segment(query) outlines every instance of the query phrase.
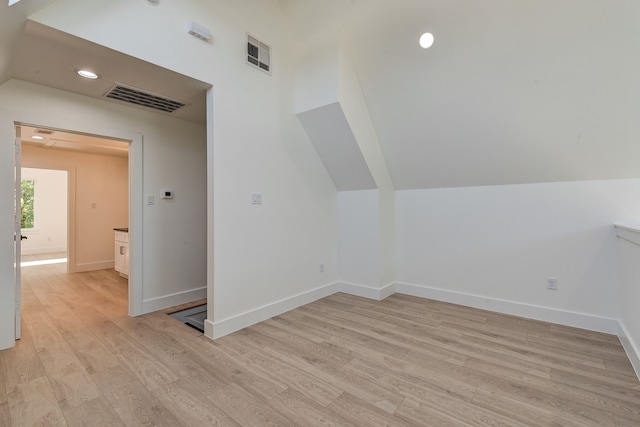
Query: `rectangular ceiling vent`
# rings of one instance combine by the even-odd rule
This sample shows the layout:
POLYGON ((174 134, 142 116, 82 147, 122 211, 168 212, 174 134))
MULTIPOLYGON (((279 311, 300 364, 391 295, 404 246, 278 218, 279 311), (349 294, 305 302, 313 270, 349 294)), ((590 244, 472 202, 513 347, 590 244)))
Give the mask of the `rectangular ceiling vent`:
POLYGON ((118 83, 110 91, 105 94, 105 97, 145 107, 164 112, 171 113, 186 105, 186 104, 157 95, 142 91, 142 90, 126 86, 118 83))
POLYGON ((270 74, 271 70, 270 58, 271 56, 271 47, 250 35, 248 35, 248 41, 247 45, 248 49, 247 54, 247 63, 256 67, 270 74))

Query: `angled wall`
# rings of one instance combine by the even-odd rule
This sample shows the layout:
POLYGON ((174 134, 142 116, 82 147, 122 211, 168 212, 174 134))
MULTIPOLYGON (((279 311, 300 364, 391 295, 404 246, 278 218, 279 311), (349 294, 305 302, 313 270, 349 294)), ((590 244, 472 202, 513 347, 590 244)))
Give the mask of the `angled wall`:
POLYGON ((339 239, 339 276, 341 289, 354 294, 380 299, 392 291, 395 273, 394 204, 393 186, 359 82, 350 60, 345 42, 341 39, 339 29, 329 28, 315 34, 300 44, 303 48, 299 55, 296 79, 296 109, 298 117, 339 192, 338 197, 339 239))
POLYGON ((377 186, 347 118, 339 102, 333 102, 307 111, 298 113, 298 117, 321 160, 322 160, 338 191, 349 191, 375 189, 377 186))

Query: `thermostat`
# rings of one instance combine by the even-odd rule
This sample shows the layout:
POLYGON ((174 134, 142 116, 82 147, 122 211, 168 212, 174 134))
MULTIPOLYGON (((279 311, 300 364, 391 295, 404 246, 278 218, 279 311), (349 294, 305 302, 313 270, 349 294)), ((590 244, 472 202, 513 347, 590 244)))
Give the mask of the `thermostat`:
POLYGON ((162 198, 165 199, 173 199, 173 191, 171 190, 163 190, 162 194, 162 198))

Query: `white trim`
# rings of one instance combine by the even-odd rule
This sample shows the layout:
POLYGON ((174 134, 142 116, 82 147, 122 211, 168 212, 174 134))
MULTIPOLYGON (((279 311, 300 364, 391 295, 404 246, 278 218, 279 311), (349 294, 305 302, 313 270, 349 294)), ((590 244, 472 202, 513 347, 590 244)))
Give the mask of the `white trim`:
POLYGON ((205 287, 198 288, 159 297, 149 299, 142 302, 142 309, 144 314, 176 306, 198 300, 206 298, 207 288, 205 287))
POLYGON ((616 233, 617 237, 635 244, 640 245, 640 229, 635 227, 625 226, 615 224, 616 233))
POLYGON ((135 316, 143 314, 143 275, 143 229, 144 225, 143 218, 144 200, 143 191, 143 135, 139 133, 130 134, 129 153, 128 157, 129 189, 129 234, 128 232, 130 258, 128 275, 129 279, 128 308, 128 315, 135 316))
POLYGON ((390 283, 384 286, 380 289, 380 296, 381 296, 380 300, 382 300, 396 293, 396 283, 394 282, 395 283, 390 283))
MULTIPOLYGON (((214 269, 215 261, 214 252, 215 248, 214 231, 214 184, 214 130, 214 88, 212 87, 207 90, 206 99, 206 122, 207 144, 206 152, 207 166, 207 184, 206 186, 207 198, 206 202, 207 206, 207 222, 206 257, 207 303, 207 318, 214 319, 214 296, 215 278, 214 269)), ((214 338, 213 323, 207 323, 205 319, 204 327, 206 337, 214 338)))
MULTIPOLYGON (((66 119, 49 117, 36 113, 17 111, 1 111, 11 118, 14 124, 62 130, 74 133, 81 133, 105 137, 111 139, 117 139, 129 142, 129 230, 131 262, 129 272, 129 316, 135 316, 143 314, 143 271, 142 267, 143 253, 142 241, 143 237, 143 135, 139 133, 91 124, 87 124, 66 119)), ((68 270, 71 274, 75 265, 75 230, 69 226, 69 253, 68 270)), ((69 189, 75 191, 75 167, 69 171, 68 180, 69 189)), ((69 206, 69 222, 75 221, 75 206, 69 206)), ((75 200, 75 194, 69 191, 69 200, 75 200)))
POLYGON ((84 272, 97 270, 110 269, 114 269, 114 260, 109 261, 95 262, 79 264, 76 264, 75 269, 76 272, 84 272))
POLYGON ((212 322, 209 319, 205 320, 205 335, 213 340, 237 331, 299 307, 334 294, 338 291, 338 283, 331 283, 294 296, 271 303, 247 312, 216 321, 212 322))
MULTIPOLYGON (((205 336, 213 340, 240 330, 286 312, 339 292, 380 301, 395 293, 402 294, 460 305, 562 325, 610 334, 618 336, 637 375, 640 380, 640 350, 630 337, 623 323, 615 319, 581 313, 572 312, 493 298, 405 283, 391 283, 379 288, 343 282, 335 282, 289 298, 234 316, 214 322, 206 319, 204 323, 205 336)), ((181 304, 172 302, 165 307, 156 308, 155 310, 181 304)), ((194 295, 190 300, 200 299, 194 295)), ((206 295, 206 288, 202 288, 202 292, 206 295)))
POLYGON ((640 351, 638 345, 634 342, 625 326, 622 321, 619 321, 617 334, 627 355, 634 370, 639 380, 640 380, 640 351))
MULTIPOLYGON (((620 328, 618 320, 609 318, 581 313, 569 312, 551 308, 445 290, 419 285, 404 283, 390 283, 381 288, 342 282, 336 282, 304 293, 269 304, 247 312, 214 322, 208 319, 205 322, 205 335, 212 339, 216 339, 296 308, 339 292, 380 301, 395 293, 446 302, 511 315, 604 333, 620 335, 620 328)), ((630 344, 632 350, 639 354, 635 349, 635 345, 630 344)))
POLYGON ((456 304, 511 315, 594 331, 616 335, 619 330, 619 320, 582 313, 572 312, 551 308, 511 301, 440 289, 419 285, 404 283, 396 283, 396 292, 403 294, 456 304))
POLYGON ((347 293, 348 294, 380 301, 395 293, 396 291, 395 283, 391 283, 386 285, 381 288, 344 282, 338 282, 338 288, 339 292, 347 293))

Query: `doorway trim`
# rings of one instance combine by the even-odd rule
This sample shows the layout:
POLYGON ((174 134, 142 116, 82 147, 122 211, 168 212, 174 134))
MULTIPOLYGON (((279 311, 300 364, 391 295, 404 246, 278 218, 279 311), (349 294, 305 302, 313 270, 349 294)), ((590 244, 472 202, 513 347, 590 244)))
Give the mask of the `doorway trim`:
POLYGON ((128 168, 129 172, 129 239, 131 259, 129 275, 128 312, 130 316, 137 316, 143 314, 143 193, 143 134, 97 125, 93 125, 35 114, 10 111, 0 109, 0 126, 10 126, 12 130, 17 126, 29 126, 83 134, 129 142, 128 168))

